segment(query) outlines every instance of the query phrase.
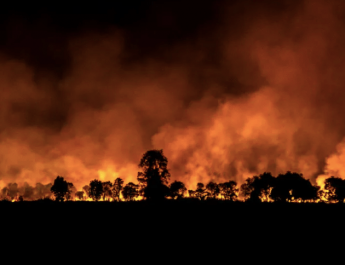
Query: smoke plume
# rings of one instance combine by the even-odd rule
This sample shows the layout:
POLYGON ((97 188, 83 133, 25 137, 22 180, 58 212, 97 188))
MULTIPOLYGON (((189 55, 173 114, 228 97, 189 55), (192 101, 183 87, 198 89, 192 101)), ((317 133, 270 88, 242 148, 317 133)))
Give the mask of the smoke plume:
MULTIPOLYGON (((26 24, 17 17, 4 25, 7 30, 6 41, 0 45, 0 186, 5 187, 9 182, 24 186, 52 182, 56 176, 63 176, 79 189, 93 179, 110 180, 120 177, 127 182, 136 182, 139 161, 143 153, 150 149, 162 149, 167 157, 173 180, 181 180, 191 189, 199 182, 235 180, 240 184, 248 177, 267 171, 277 174, 290 170, 300 172, 315 182, 319 174, 321 179, 332 174, 345 178, 344 149, 345 124, 342 116, 345 110, 344 99, 345 38, 344 27, 345 4, 339 1, 206 1, 202 4, 184 4, 178 1, 154 2, 145 8, 145 14, 133 14, 133 20, 113 23, 102 21, 99 25, 77 24, 72 32, 56 26, 47 18, 26 24)), ((34 194, 34 190, 26 189, 27 196, 34 194)))

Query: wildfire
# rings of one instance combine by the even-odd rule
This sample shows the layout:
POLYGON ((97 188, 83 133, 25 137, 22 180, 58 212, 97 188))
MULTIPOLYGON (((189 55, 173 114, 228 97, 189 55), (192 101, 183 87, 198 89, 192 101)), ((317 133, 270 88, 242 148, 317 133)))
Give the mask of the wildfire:
MULTIPOLYGON (((303 172, 305 178, 320 187, 317 202, 332 203, 337 195, 325 187, 325 180, 334 175, 345 180, 345 127, 343 121, 345 91, 343 87, 345 83, 344 21, 334 14, 345 11, 345 4, 331 1, 303 1, 298 8, 294 5, 272 12, 274 7, 251 9, 243 8, 244 16, 228 16, 228 4, 220 4, 224 17, 219 19, 225 23, 201 23, 193 34, 180 34, 188 37, 163 45, 148 55, 140 55, 141 47, 128 38, 132 33, 112 26, 98 34, 86 29, 76 34, 66 34, 66 50, 62 58, 66 58, 68 67, 61 67, 62 73, 49 72, 45 77, 31 61, 18 56, 1 50, 0 67, 0 174, 1 198, 11 201, 32 200, 51 198, 51 183, 59 174, 74 184, 69 200, 92 201, 83 188, 95 179, 106 182, 120 178, 126 183, 137 183, 138 159, 147 149, 163 149, 169 159, 170 181, 182 181, 188 190, 195 191, 198 184, 236 182, 238 188, 248 179, 265 171, 277 176, 288 171, 303 172), (242 22, 243 17, 250 17, 246 23, 242 22)), ((196 193, 186 191, 184 197, 206 199, 210 197, 218 199, 230 199, 220 194, 207 195, 209 191, 204 187, 196 193)), ((261 201, 272 202, 270 189, 259 195, 261 201)), ((114 201, 107 193, 99 201, 114 201)), ((246 200, 237 190, 233 198, 246 200)), ((289 202, 302 203, 301 199, 291 197, 289 202)), ((50 58, 61 58, 54 53, 50 58)), ((30 58, 42 58, 33 54, 30 58)), ((133 200, 142 200, 139 195, 133 200)), ((126 199, 120 194, 120 200, 126 199)), ((171 21, 175 21, 173 13, 171 21)))

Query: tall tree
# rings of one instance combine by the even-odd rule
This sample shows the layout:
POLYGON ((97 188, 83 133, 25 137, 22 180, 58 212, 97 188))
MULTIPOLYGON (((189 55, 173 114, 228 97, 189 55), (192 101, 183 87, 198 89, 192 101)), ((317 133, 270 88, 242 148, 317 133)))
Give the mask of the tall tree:
POLYGON ((178 181, 174 181, 170 186, 170 196, 174 199, 179 198, 183 198, 184 195, 187 190, 183 182, 178 181))
POLYGON ((139 194, 138 191, 139 186, 131 182, 130 182, 123 188, 122 193, 123 196, 125 201, 132 201, 136 198, 137 198, 139 194))
POLYGON ((93 200, 96 201, 98 201, 101 197, 103 193, 103 186, 101 181, 96 179, 90 182, 89 187, 90 187, 88 196, 93 200))
POLYGON ((141 159, 139 165, 141 172, 138 172, 138 180, 141 188, 140 192, 146 199, 153 200, 160 200, 165 198, 169 193, 169 189, 166 185, 168 183, 170 176, 169 170, 167 168, 168 160, 164 155, 162 150, 150 150, 145 153, 141 159))
POLYGON ((113 185, 112 190, 112 196, 114 200, 119 201, 120 201, 120 194, 123 188, 123 185, 124 181, 120 178, 116 178, 113 185))
POLYGON ((59 176, 57 176, 57 177, 54 181, 54 183, 52 187, 51 186, 51 191, 54 195, 55 196, 55 200, 58 201, 63 202, 68 196, 70 192, 71 187, 73 187, 73 184, 66 181, 63 177, 59 176))

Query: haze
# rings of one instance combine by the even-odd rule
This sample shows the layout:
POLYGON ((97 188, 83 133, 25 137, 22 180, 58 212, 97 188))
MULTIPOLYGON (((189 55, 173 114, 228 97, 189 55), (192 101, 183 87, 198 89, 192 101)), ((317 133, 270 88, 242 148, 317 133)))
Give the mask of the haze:
POLYGON ((289 170, 302 173, 314 183, 321 184, 326 177, 332 175, 345 178, 345 124, 344 120, 345 106, 345 50, 345 3, 340 1, 258 1, 247 1, 180 1, 144 1, 136 7, 116 4, 105 13, 91 15, 53 14, 50 9, 34 15, 16 14, 4 16, 0 24, 3 34, 0 45, 0 187, 14 182, 21 184, 50 183, 59 175, 71 182, 79 189, 93 179, 112 180, 120 176, 125 182, 136 181, 139 161, 143 153, 151 149, 163 149, 168 159, 172 180, 180 180, 192 188, 199 182, 235 180, 240 184, 248 177, 267 171, 275 175, 289 170))

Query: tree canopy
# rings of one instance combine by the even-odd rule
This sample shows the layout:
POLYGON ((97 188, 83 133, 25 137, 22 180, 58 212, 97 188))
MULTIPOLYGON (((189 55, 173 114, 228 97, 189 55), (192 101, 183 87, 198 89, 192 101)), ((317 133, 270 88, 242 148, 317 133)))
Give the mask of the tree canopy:
POLYGON ((71 193, 71 189, 74 187, 72 183, 67 182, 63 177, 59 176, 57 176, 57 177, 54 181, 54 183, 52 187, 51 186, 51 190, 55 197, 55 200, 58 201, 62 202, 63 201, 70 198, 71 193))
POLYGON ((168 168, 167 169, 168 159, 164 155, 162 150, 150 150, 145 153, 141 159, 139 165, 140 171, 137 178, 140 186, 140 194, 145 198, 149 200, 160 200, 164 198, 169 195, 169 189, 166 185, 170 178, 170 174, 168 168))
POLYGON ((90 187, 88 192, 89 197, 95 201, 101 200, 100 199, 103 193, 103 185, 101 181, 96 179, 90 182, 89 187, 90 187))

